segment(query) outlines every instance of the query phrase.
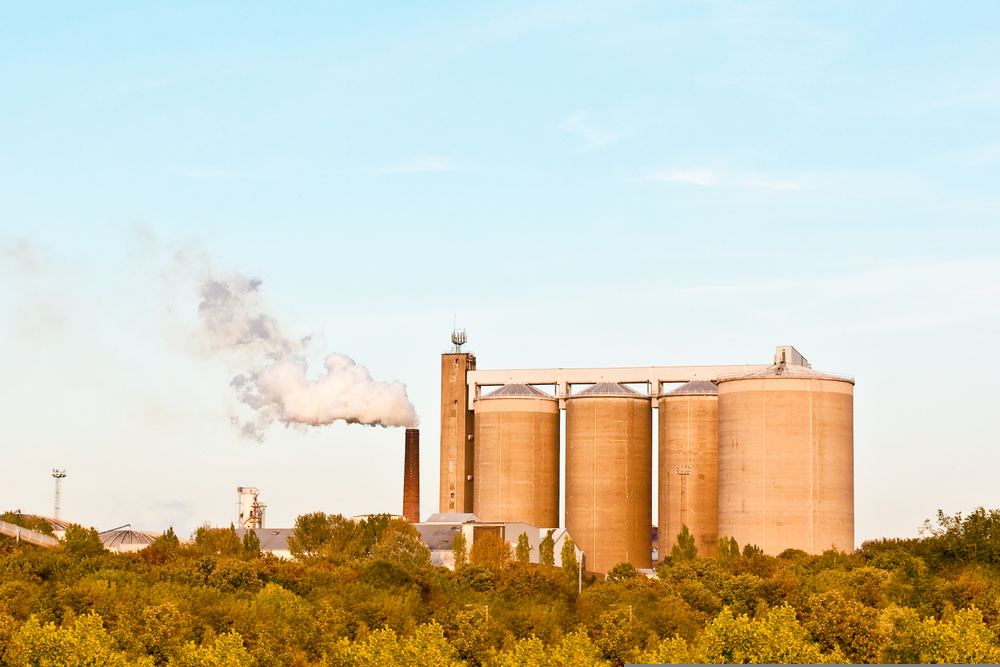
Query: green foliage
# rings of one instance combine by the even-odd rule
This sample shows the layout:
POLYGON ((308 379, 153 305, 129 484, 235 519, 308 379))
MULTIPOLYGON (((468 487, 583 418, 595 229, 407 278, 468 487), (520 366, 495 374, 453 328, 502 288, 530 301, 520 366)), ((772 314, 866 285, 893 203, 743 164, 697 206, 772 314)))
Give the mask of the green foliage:
POLYGON ((695 542, 695 538, 690 533, 686 524, 682 526, 680 533, 677 536, 677 543, 671 549, 671 558, 683 560, 690 560, 696 557, 698 552, 695 542))
POLYGON ((579 565, 576 555, 576 547, 574 542, 568 535, 564 540, 563 546, 561 550, 561 562, 563 571, 572 578, 578 577, 579 565))
POLYGON ((988 510, 980 507, 964 518, 960 512, 951 518, 938 509, 936 525, 927 520, 924 525, 922 532, 929 535, 923 546, 928 556, 947 562, 975 562, 993 565, 1000 563, 1000 510, 988 510))
POLYGON ((472 563, 450 571, 429 566, 429 553, 412 525, 380 515, 358 522, 318 513, 299 521, 301 561, 259 557, 231 530, 203 526, 194 545, 182 547, 171 529, 142 553, 114 554, 95 548, 96 533, 75 526, 64 549, 43 549, 9 540, 0 542, 0 665, 87 664, 289 666, 374 664, 533 665, 711 662, 715 661, 998 662, 1000 645, 994 630, 1000 626, 1000 568, 989 563, 988 551, 962 542, 988 533, 991 512, 946 520, 938 532, 918 539, 868 541, 853 555, 831 549, 818 556, 791 549, 774 558, 751 546, 742 557, 735 540, 720 540, 719 558, 675 555, 657 566, 658 579, 646 579, 629 563, 618 563, 605 578, 584 578, 582 593, 562 569, 526 567, 512 559, 511 545, 481 531, 472 563))
POLYGON ((86 529, 77 524, 71 524, 67 527, 63 541, 66 553, 76 558, 94 557, 106 553, 95 528, 86 529))
POLYGON ((805 607, 805 615, 804 626, 823 650, 827 652, 839 650, 853 663, 866 663, 879 662, 880 652, 885 640, 882 629, 878 623, 879 611, 854 600, 847 599, 840 591, 832 591, 810 596, 805 607))
POLYGON ((1000 657, 996 635, 984 624, 981 611, 973 606, 968 609, 957 611, 951 621, 939 621, 932 617, 921 620, 913 609, 888 608, 882 615, 882 624, 889 636, 889 640, 880 659, 886 661, 922 664, 938 663, 943 664, 998 664, 1000 657))
POLYGON ((545 566, 554 567, 555 561, 554 554, 555 546, 555 542, 553 537, 554 529, 548 529, 545 539, 544 537, 540 543, 539 552, 539 564, 545 566))
POLYGON ((149 657, 133 658, 115 648, 112 638, 105 630, 100 616, 93 613, 79 618, 67 626, 58 627, 53 623, 41 624, 37 618, 33 617, 25 623, 11 639, 4 654, 5 662, 8 667, 127 667, 131 665, 150 666, 154 663, 149 657))
POLYGON ((203 556, 209 556, 229 558, 241 557, 243 550, 243 546, 232 525, 227 529, 211 527, 208 523, 196 529, 194 537, 195 546, 198 553, 203 556))
POLYGON ((590 639, 586 633, 581 630, 576 630, 562 638, 557 645, 547 646, 535 636, 517 641, 510 651, 503 652, 494 651, 486 664, 491 667, 596 667, 610 664, 590 639))
POLYGON ((523 533, 519 536, 515 554, 516 561, 521 565, 524 566, 529 565, 531 548, 529 539, 527 533, 523 533))
POLYGON ((333 536, 331 525, 325 513, 321 512, 317 512, 298 516, 295 523, 292 534, 287 540, 290 552, 296 559, 308 559, 320 556, 323 551, 330 545, 333 536))
POLYGON ((192 642, 185 645, 175 660, 171 661, 170 665, 178 667, 250 667, 253 663, 252 657, 247 651, 244 646, 243 640, 238 633, 232 631, 216 638, 209 646, 197 646, 192 642))
POLYGON ((231 559, 227 559, 220 562, 208 577, 207 583, 223 591, 242 591, 250 593, 257 593, 263 586, 254 566, 246 561, 231 559))
POLYGON ((409 572, 429 568, 431 564, 430 551, 412 524, 405 520, 399 519, 393 519, 380 532, 378 541, 371 547, 371 558, 380 559, 394 564, 409 572))
POLYGON ((445 638, 441 626, 433 623, 416 628, 412 635, 400 638, 392 629, 383 629, 372 632, 362 641, 352 642, 344 638, 332 646, 324 664, 328 667, 367 667, 375 664, 384 667, 459 667, 465 664, 458 659, 457 652, 445 638))
POLYGON ((255 530, 247 529, 242 539, 244 556, 251 559, 256 559, 261 557, 260 539, 257 535, 255 530))
POLYGON ((718 559, 722 562, 727 562, 740 557, 740 551, 738 543, 733 537, 721 536, 718 542, 718 559))
POLYGON ((455 565, 456 569, 465 566, 468 562, 468 555, 466 539, 463 533, 460 531, 455 534, 453 541, 453 550, 455 561, 455 565))
POLYGON ((786 605, 769 611, 762 619, 752 619, 745 615, 735 616, 727 607, 711 622, 701 638, 701 650, 704 661, 714 663, 738 663, 751 664, 774 663, 784 664, 795 663, 828 663, 845 662, 839 653, 824 654, 818 645, 810 640, 809 634, 797 621, 794 609, 786 605))
POLYGON ((496 533, 492 532, 487 532, 476 538, 471 549, 470 558, 471 564, 486 565, 496 568, 503 567, 511 561, 512 556, 510 544, 496 533))
POLYGON ((616 564, 607 574, 606 581, 619 583, 634 580, 643 576, 631 563, 625 562, 616 564))

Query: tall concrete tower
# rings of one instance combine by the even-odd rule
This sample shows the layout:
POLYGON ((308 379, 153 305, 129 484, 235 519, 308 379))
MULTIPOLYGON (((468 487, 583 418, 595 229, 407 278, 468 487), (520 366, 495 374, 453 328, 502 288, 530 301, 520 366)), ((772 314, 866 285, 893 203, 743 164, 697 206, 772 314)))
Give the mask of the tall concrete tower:
POLYGON ((469 406, 467 372, 476 369, 475 355, 461 351, 461 347, 466 341, 465 331, 456 331, 452 333, 453 351, 442 355, 440 488, 439 509, 440 513, 473 513, 474 487, 474 413, 469 406))

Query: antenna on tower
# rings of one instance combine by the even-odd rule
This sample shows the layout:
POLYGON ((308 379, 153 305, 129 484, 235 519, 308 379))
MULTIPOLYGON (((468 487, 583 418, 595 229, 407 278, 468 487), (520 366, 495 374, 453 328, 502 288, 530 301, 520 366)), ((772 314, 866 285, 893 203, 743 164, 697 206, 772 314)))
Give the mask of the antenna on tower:
POLYGON ((60 502, 61 480, 67 476, 65 470, 53 469, 52 472, 52 476, 55 480, 55 495, 54 518, 58 520, 59 518, 60 506, 60 502))
POLYGON ((461 330, 453 329, 451 336, 451 340, 454 346, 453 353, 461 353, 461 346, 467 342, 467 336, 465 330, 461 330))

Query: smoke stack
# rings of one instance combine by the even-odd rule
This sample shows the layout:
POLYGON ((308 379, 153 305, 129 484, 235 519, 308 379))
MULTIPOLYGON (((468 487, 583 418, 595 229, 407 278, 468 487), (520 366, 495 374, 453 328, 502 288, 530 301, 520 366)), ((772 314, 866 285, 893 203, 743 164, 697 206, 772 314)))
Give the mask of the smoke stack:
POLYGON ((405 443, 403 489, 403 516, 412 523, 418 523, 420 519, 419 494, 419 430, 408 428, 405 432, 405 443))

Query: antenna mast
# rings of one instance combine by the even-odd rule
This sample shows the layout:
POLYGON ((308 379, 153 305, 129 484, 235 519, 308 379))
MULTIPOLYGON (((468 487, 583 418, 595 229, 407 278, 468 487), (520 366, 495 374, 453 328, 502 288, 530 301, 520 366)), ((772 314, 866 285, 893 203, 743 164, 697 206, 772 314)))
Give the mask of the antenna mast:
POLYGON ((60 500, 61 480, 67 476, 65 470, 53 469, 52 472, 52 476, 55 480, 55 495, 54 518, 58 520, 60 511, 60 500))
POLYGON ((465 330, 461 330, 453 329, 451 336, 451 340, 454 346, 453 353, 461 353, 461 347, 467 342, 467 338, 465 330))

